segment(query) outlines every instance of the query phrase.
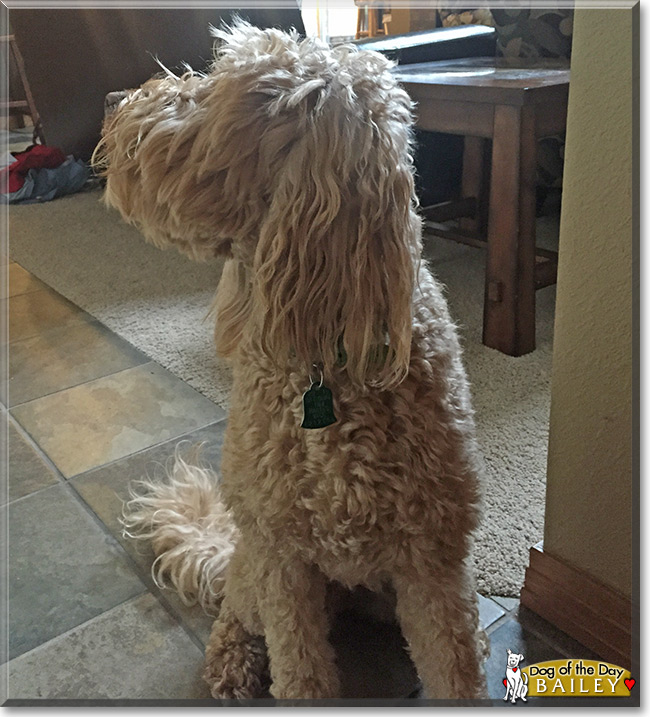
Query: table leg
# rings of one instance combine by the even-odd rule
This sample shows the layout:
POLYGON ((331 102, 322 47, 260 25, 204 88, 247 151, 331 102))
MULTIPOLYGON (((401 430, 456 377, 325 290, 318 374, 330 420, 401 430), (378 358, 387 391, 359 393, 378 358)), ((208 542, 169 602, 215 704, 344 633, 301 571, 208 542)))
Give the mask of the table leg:
POLYGON ((492 158, 488 242, 484 310, 483 344, 513 356, 519 356, 535 350, 535 289, 534 278, 535 256, 535 206, 536 148, 534 108, 499 105, 495 107, 492 158))
POLYGON ((459 219, 459 227, 463 232, 471 235, 484 237, 487 229, 487 212, 485 166, 484 158, 486 139, 479 137, 465 136, 464 141, 462 185, 462 197, 472 197, 476 199, 476 214, 473 218, 466 217, 459 219))

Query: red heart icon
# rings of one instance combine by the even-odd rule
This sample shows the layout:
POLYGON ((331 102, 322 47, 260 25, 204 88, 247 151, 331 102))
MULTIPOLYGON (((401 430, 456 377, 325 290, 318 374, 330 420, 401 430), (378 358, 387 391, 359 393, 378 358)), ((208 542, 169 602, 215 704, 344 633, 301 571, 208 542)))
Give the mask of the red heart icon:
POLYGON ((514 667, 512 668, 514 672, 517 672, 518 668, 516 667, 514 667))
POLYGON ((629 678, 624 680, 624 683, 630 692, 632 688, 635 684, 635 679, 629 678))
POLYGON ((507 686, 507 679, 504 678, 503 681, 504 686, 507 686))

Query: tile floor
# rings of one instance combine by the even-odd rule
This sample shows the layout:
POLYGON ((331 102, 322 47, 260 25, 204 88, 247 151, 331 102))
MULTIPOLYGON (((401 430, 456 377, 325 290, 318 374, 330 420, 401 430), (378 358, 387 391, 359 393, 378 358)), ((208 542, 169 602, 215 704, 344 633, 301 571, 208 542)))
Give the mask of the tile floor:
MULTIPOLYGON (((158 590, 150 577, 151 551, 122 537, 118 520, 129 480, 160 470, 180 439, 206 443, 205 459, 218 466, 226 419, 223 410, 182 382, 17 265, 9 263, 9 396, 2 394, 1 420, 9 442, 8 490, 2 497, 4 516, 8 523, 9 634, 2 661, 9 669, 0 702, 37 704, 44 700, 209 700, 209 692, 201 680, 202 655, 212 621, 198 607, 188 608, 172 593, 158 590)), ((332 633, 344 680, 344 694, 350 698, 411 698, 408 704, 418 704, 417 679, 397 629, 347 616, 339 620, 332 633)), ((481 619, 491 638, 492 654, 486 665, 490 695, 500 701, 506 648, 525 654, 527 664, 565 656, 592 657, 591 653, 522 607, 513 598, 480 598, 481 619)))

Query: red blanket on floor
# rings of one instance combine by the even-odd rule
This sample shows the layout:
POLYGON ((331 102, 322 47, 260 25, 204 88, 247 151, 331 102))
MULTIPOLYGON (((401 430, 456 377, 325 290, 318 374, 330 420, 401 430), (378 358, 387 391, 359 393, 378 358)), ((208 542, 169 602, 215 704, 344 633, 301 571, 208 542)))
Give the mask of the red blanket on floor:
POLYGON ((23 186, 25 177, 30 169, 47 168, 51 169, 59 166, 65 161, 66 157, 60 149, 43 145, 34 145, 21 152, 12 153, 16 160, 12 164, 0 171, 0 193, 6 194, 16 192, 23 186))

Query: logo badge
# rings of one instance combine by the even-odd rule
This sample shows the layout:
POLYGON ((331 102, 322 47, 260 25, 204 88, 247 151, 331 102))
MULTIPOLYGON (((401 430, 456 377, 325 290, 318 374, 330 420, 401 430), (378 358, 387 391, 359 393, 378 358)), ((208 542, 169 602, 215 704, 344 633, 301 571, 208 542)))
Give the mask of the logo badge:
POLYGON ((528 693, 528 675, 520 670, 519 666, 524 657, 522 654, 513 653, 509 648, 507 652, 506 675, 503 681, 506 691, 503 701, 510 701, 514 704, 518 698, 525 702, 527 701, 526 697, 528 693))
POLYGON ((507 650, 506 675, 502 682, 507 690, 503 699, 514 703, 519 699, 525 702, 531 697, 629 697, 636 681, 626 669, 616 665, 602 661, 582 659, 562 659, 521 666, 524 656, 507 650))

